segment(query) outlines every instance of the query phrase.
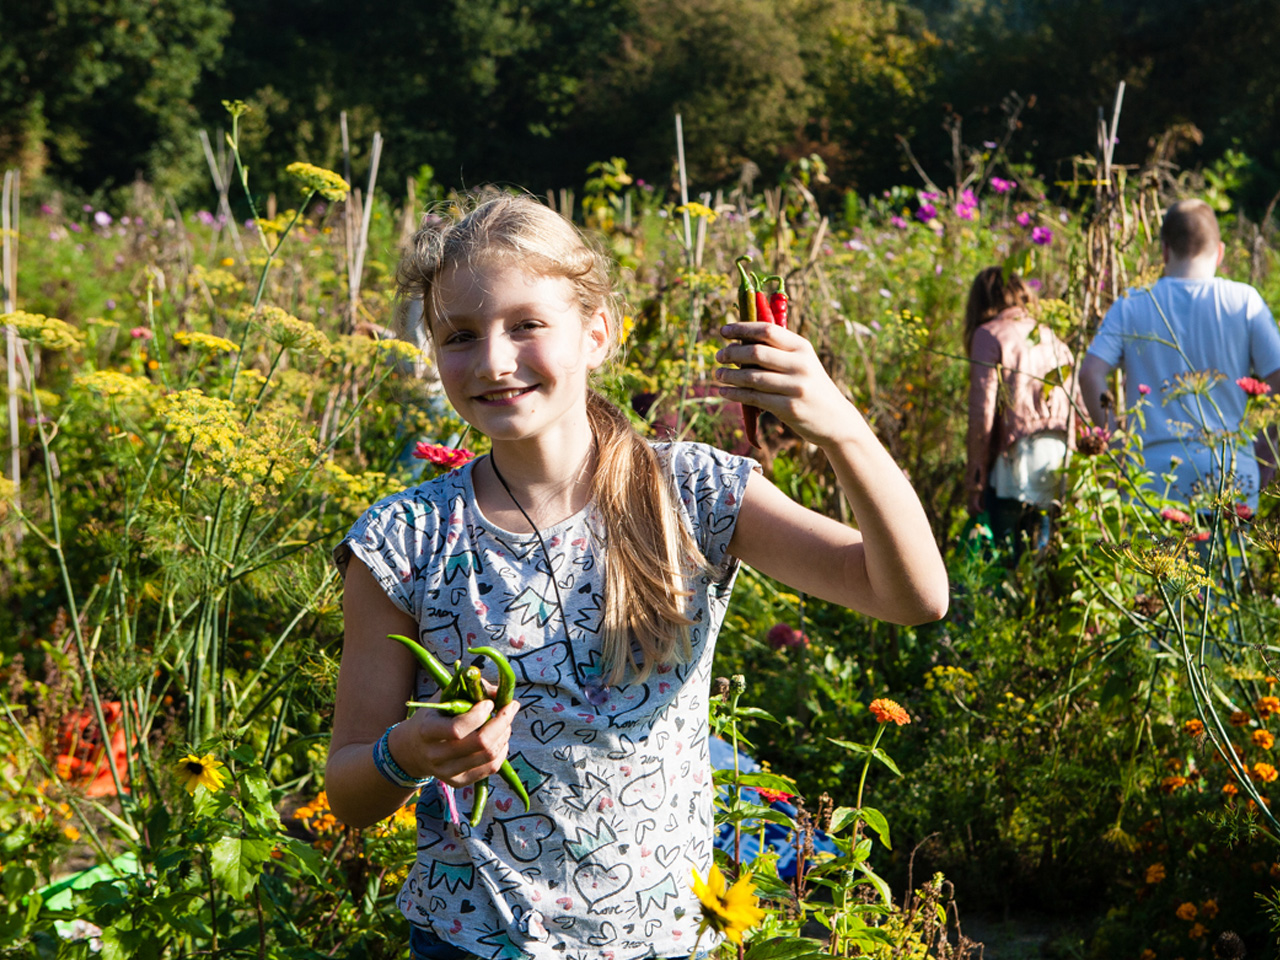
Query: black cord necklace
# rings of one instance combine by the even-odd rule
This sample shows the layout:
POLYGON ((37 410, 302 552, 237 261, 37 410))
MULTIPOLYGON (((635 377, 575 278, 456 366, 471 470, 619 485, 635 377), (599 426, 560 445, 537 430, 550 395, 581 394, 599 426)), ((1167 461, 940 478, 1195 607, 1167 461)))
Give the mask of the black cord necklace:
MULTIPOLYGON (((554 567, 553 561, 541 532, 514 494, 496 464, 492 450, 489 454, 489 461, 496 478, 520 513, 531 528, 548 565, 548 573, 552 584, 566 639, 569 640, 569 626, 554 567)), ((588 702, 599 707, 610 699, 609 687, 599 678, 592 678, 582 684, 588 702)), ((571 648, 569 657, 573 659, 571 648)))

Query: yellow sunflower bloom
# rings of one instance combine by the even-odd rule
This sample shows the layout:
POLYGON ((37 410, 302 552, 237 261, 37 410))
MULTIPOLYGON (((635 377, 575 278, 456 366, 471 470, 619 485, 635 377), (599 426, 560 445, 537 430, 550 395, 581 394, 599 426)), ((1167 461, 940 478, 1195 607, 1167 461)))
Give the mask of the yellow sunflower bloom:
POLYGON ((211 753, 198 757, 193 754, 188 754, 177 763, 176 771, 189 794, 193 794, 202 786, 212 791, 221 790, 226 779, 223 765, 211 753))
POLYGON ((719 868, 713 864, 705 882, 699 877, 696 868, 693 872, 694 892, 701 904, 702 920, 701 931, 709 927, 721 933, 735 944, 741 944, 744 933, 762 921, 766 912, 759 907, 749 873, 744 872, 731 887, 727 887, 725 878, 719 868))

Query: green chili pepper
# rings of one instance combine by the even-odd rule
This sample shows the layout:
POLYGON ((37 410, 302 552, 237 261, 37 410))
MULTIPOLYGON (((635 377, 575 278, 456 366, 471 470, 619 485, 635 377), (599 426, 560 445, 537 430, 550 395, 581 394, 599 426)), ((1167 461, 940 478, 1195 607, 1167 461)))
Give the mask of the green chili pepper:
POLYGON ((463 683, 463 673, 461 659, 454 662, 454 672, 448 683, 442 690, 442 700, 457 700, 462 699, 467 695, 463 683))
POLYGON ((483 816, 484 809, 487 803, 489 790, 487 778, 474 783, 474 800, 469 822, 472 828, 477 828, 483 816))
POLYGON ((439 687, 443 690, 452 679, 451 675, 440 661, 429 651, 416 642, 405 636, 392 634, 387 637, 406 646, 418 661, 431 675, 439 687))
POLYGON ((516 680, 514 670, 504 655, 492 647, 484 646, 473 648, 468 648, 467 652, 473 655, 486 656, 493 660, 498 670, 499 676, 498 690, 495 699, 496 708, 500 709, 512 702, 516 680))
POLYGON ((468 700, 456 700, 436 702, 411 701, 406 702, 406 707, 433 709, 453 715, 458 715, 468 712, 474 705, 468 700))
POLYGON ((474 703, 478 703, 487 698, 481 681, 482 673, 479 667, 471 666, 465 669, 463 677, 463 686, 466 696, 474 703))

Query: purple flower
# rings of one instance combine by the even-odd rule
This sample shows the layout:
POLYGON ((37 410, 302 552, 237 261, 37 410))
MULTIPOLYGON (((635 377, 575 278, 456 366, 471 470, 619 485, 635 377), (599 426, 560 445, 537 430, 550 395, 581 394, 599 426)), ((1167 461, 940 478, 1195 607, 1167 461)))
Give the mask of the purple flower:
POLYGON ((41 204, 40 209, 41 213, 47 216, 53 215, 54 211, 52 207, 48 204, 41 204))
POLYGON ((77 233, 81 232, 82 228, 79 224, 73 222, 67 225, 71 231, 77 233))
POLYGON ((83 205, 83 211, 87 213, 93 212, 94 208, 91 204, 87 203, 83 205))
POLYGON ((864 251, 868 249, 868 246, 860 240, 855 238, 851 238, 844 243, 845 248, 852 251, 864 251))
POLYGON ((1042 288, 1043 284, 1039 279, 1033 278, 1027 278, 1023 280, 1024 285, 1037 292, 1042 288))
POLYGON ((108 299, 105 303, 105 309, 109 311, 116 309, 116 301, 113 299, 108 299))
POLYGON ((194 216, 200 223, 206 226, 213 226, 216 222, 215 216, 207 210, 200 210, 195 213, 194 216))
POLYGON ((996 149, 998 145, 995 141, 983 141, 983 147, 990 150, 992 149, 996 149))
POLYGON ((962 203, 955 207, 955 214, 962 219, 971 221, 977 219, 978 215, 978 211, 976 205, 967 205, 962 203))
POLYGON ((254 219, 251 218, 244 221, 244 226, 246 230, 251 230, 251 231, 256 229, 256 223, 254 219))
POLYGON ((1011 191, 1017 187, 1016 181, 1008 180, 993 176, 989 181, 993 191, 1000 195, 1011 191))
POLYGON ((940 194, 935 192, 923 191, 918 194, 918 199, 923 203, 932 201, 940 198, 940 194))
POLYGON ((1053 233, 1051 229, 1047 227, 1038 227, 1032 229, 1031 236, 1032 242, 1038 245, 1048 245, 1052 243, 1053 239, 1053 233))
POLYGON ((1020 225, 1024 227, 1030 226, 1032 222, 1032 217, 1029 212, 1023 211, 1016 216, 1016 222, 1020 225))
POLYGON ((890 224, 896 228, 901 229, 906 229, 909 225, 908 221, 902 217, 894 215, 890 219, 890 224))
POLYGON ((937 217, 937 211, 935 206, 930 203, 922 203, 916 213, 916 217, 922 222, 929 222, 937 217))
POLYGON ((935 275, 938 276, 942 275, 944 269, 942 264, 935 264, 935 275))
POLYGON ((105 227, 110 226, 114 219, 107 213, 105 211, 99 210, 94 215, 94 220, 97 225, 101 227, 105 227))

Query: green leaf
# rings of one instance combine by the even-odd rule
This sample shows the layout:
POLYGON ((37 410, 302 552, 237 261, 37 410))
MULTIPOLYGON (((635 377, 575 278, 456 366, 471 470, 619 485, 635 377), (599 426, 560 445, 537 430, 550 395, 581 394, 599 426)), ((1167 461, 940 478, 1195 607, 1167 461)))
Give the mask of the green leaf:
POLYGON ((871 749, 869 745, 828 737, 828 741, 859 756, 867 756, 871 749))
POLYGON ((860 818, 860 811, 856 808, 842 806, 835 809, 832 815, 831 822, 826 832, 830 834, 835 834, 840 832, 860 818))
POLYGON ((210 862, 213 876, 234 899, 244 899, 254 887, 261 872, 261 866, 269 857, 273 844, 265 840, 244 839, 236 837, 222 837, 210 847, 210 862))
POLYGON ((795 828, 795 821, 785 813, 769 808, 751 804, 746 804, 719 816, 718 821, 723 822, 743 822, 745 830, 750 831, 751 827, 747 825, 747 821, 765 821, 775 823, 788 828, 795 828))
POLYGON ((884 905, 892 905, 892 895, 888 884, 871 869, 871 867, 864 862, 855 865, 858 870, 862 872, 873 885, 881 897, 884 905))
POLYGON ((794 780, 786 776, 763 772, 743 773, 736 776, 732 770, 714 770, 713 777, 715 784, 727 784, 732 785, 735 781, 742 787, 760 787, 792 793, 796 791, 796 784, 794 780))
POLYGON ((827 956, 822 943, 816 940, 805 938, 774 937, 764 940, 752 940, 745 953, 745 960, 808 960, 827 956))
POLYGON ((873 758, 880 760, 884 764, 897 776, 902 776, 901 772, 894 761, 881 749, 877 747, 872 753, 873 758))
POLYGON ((290 837, 280 840, 280 846, 297 860, 302 869, 317 880, 322 879, 327 860, 314 847, 298 839, 290 837))
POLYGON ((736 711, 737 717, 742 717, 765 720, 775 723, 779 722, 772 714, 765 710, 757 707, 745 706, 739 706, 736 711))
POLYGON ((890 841, 889 825, 885 816, 877 809, 863 807, 861 813, 867 824, 879 837, 884 846, 888 849, 892 849, 890 841))

